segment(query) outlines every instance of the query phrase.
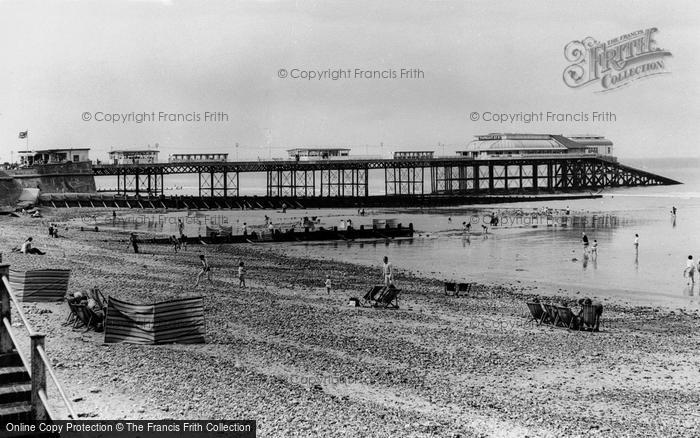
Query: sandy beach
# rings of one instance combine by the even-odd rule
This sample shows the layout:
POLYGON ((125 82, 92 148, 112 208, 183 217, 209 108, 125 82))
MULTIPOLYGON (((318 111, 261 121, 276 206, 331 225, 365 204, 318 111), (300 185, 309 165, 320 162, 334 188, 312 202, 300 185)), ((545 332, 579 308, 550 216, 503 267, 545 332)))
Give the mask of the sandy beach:
MULTIPOLYGON (((0 217, 2 260, 18 270, 54 267, 71 269, 70 291, 85 291, 97 286, 106 295, 137 303, 203 295, 206 313, 206 344, 149 346, 103 343, 103 334, 62 326, 69 312, 67 304, 24 304, 24 309, 35 328, 47 334, 47 351, 78 412, 87 419, 255 419, 260 437, 302 436, 513 437, 597 436, 610 437, 691 437, 700 435, 699 313, 612 303, 606 304, 600 333, 577 332, 532 324, 524 302, 530 298, 575 300, 573 291, 525 288, 515 280, 506 285, 476 284, 477 297, 447 297, 440 281, 400 273, 398 280, 403 290, 398 311, 348 307, 348 297, 359 297, 381 277, 380 259, 372 266, 284 256, 271 245, 192 246, 175 254, 171 246, 142 245, 142 254, 132 254, 125 231, 82 231, 66 222, 87 210, 46 210, 44 219, 0 217), (214 283, 193 288, 198 256, 204 250, 213 266, 214 283), (44 257, 9 252, 28 236, 33 236, 37 247, 49 250, 44 257), (247 264, 248 288, 240 290, 234 269, 241 259, 247 264), (60 239, 48 238, 45 224, 53 220, 61 222, 60 239), (333 279, 333 290, 329 296, 322 285, 327 274, 333 279)), ((49 389, 56 408, 62 410, 54 391, 49 389)))

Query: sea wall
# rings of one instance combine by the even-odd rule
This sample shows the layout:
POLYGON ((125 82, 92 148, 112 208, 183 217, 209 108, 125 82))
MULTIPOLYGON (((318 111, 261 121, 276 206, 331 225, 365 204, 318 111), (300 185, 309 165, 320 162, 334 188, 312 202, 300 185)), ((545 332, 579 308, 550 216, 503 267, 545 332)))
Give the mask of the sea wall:
POLYGON ((22 191, 22 188, 18 182, 4 171, 0 171, 0 206, 13 206, 18 201, 22 191))
POLYGON ((96 191, 95 183, 91 162, 80 162, 78 163, 52 164, 20 169, 16 169, 8 172, 23 188, 39 188, 42 193, 92 193, 96 191))

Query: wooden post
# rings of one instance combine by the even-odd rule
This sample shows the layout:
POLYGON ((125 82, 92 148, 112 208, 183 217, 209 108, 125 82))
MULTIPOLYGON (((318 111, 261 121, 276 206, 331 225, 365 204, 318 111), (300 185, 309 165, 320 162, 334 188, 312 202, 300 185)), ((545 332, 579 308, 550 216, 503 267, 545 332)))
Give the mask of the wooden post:
MULTIPOLYGON (((2 321, 6 317, 9 323, 11 319, 10 295, 4 284, 4 282, 0 281, 0 354, 8 353, 12 351, 14 347, 9 333, 2 321)), ((0 264, 0 278, 7 276, 9 280, 9 264, 0 264)))
POLYGON ((30 334, 31 342, 31 395, 32 419, 41 421, 48 419, 46 409, 39 396, 39 392, 42 391, 46 394, 46 374, 45 365, 37 350, 38 347, 44 348, 45 339, 45 335, 36 333, 30 334))

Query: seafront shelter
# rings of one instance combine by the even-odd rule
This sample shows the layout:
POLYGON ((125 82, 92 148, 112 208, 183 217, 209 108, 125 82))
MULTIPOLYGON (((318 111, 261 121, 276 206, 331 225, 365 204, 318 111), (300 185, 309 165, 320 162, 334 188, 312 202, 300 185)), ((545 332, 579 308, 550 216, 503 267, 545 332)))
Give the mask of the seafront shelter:
POLYGON ((434 151, 396 151, 393 155, 394 159, 432 159, 434 156, 434 151))
POLYGON ((114 150, 109 152, 109 162, 114 165, 135 164, 150 164, 157 163, 159 151, 154 149, 138 149, 128 150, 125 149, 121 150, 114 150))
POLYGON ((171 154, 168 160, 169 163, 204 162, 228 162, 228 153, 192 153, 190 154, 171 154))
POLYGON ((287 150, 290 157, 299 160, 305 160, 326 159, 349 157, 350 148, 294 148, 287 150))

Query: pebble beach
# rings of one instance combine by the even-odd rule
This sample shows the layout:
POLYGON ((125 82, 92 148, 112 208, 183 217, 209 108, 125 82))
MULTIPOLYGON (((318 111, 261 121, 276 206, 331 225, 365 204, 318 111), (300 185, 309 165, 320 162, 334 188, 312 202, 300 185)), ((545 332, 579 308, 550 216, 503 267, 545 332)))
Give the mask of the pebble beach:
MULTIPOLYGON (((104 295, 136 303, 148 303, 191 296, 204 296, 206 319, 206 344, 151 346, 103 343, 104 334, 63 325, 70 311, 65 303, 26 303, 23 308, 34 328, 46 334, 47 353, 82 418, 107 419, 257 419, 258 437, 317 436, 424 437, 584 437, 692 437, 700 435, 700 335, 700 315, 697 310, 674 310, 614 302, 607 302, 599 334, 536 325, 530 317, 524 302, 532 298, 572 302, 579 297, 564 289, 531 288, 515 280, 497 284, 476 284, 470 297, 445 296, 441 281, 400 272, 401 293, 398 310, 349 307, 348 298, 361 296, 381 278, 380 259, 375 266, 284 255, 273 245, 192 245, 176 254, 171 246, 142 244, 140 255, 131 251, 126 230, 82 231, 68 220, 85 214, 85 210, 46 210, 43 219, 0 217, 0 245, 4 261, 13 269, 70 268, 70 292, 99 288, 104 295), (205 281, 194 289, 198 254, 205 252, 213 269, 213 285, 205 281), (37 247, 48 252, 46 256, 31 256, 9 251, 31 235, 37 247), (239 289, 235 271, 239 261, 246 262, 248 288, 239 289), (49 238, 46 231, 48 222, 58 222, 60 238, 49 238), (323 284, 327 274, 333 279, 333 291, 328 295, 323 284)), ((51 387, 50 396, 60 413, 62 408, 51 387)))

